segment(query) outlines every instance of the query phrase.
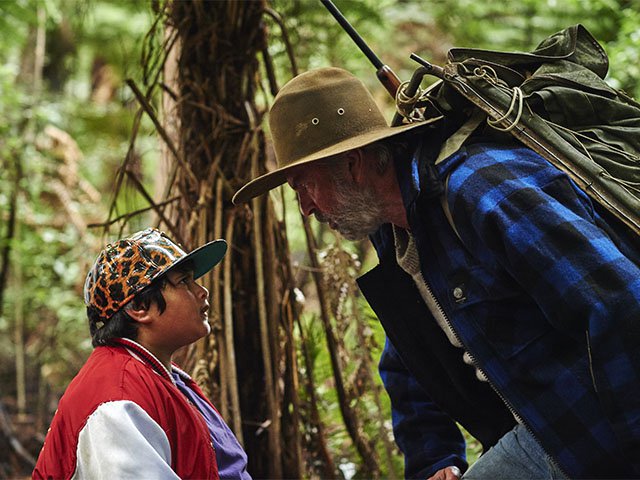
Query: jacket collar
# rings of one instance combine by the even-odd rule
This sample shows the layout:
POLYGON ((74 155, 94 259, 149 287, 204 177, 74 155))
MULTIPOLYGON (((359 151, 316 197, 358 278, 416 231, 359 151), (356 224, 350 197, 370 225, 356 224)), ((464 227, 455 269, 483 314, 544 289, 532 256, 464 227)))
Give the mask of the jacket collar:
POLYGON ((421 139, 413 139, 410 149, 410 154, 402 158, 394 158, 394 164, 397 178, 405 210, 409 211, 410 208, 420 193, 420 158, 422 151, 423 140, 421 139))
MULTIPOLYGON (((451 127, 447 121, 443 120, 413 135, 408 137, 409 146, 407 155, 399 157, 394 157, 393 161, 403 203, 409 223, 411 226, 417 202, 423 199, 430 200, 441 195, 444 187, 434 166, 434 162, 441 148, 442 140, 451 127)), ((381 261, 390 255, 395 258, 392 228, 390 224, 383 224, 370 238, 381 261)))
POLYGON ((448 121, 444 120, 422 131, 410 139, 409 154, 403 158, 394 158, 394 164, 403 202, 409 221, 416 201, 429 200, 439 197, 443 191, 442 183, 434 165, 435 160, 449 131, 452 127, 448 121))
POLYGON ((115 343, 125 348, 135 357, 153 369, 158 374, 175 385, 171 372, 180 376, 183 380, 188 381, 192 380, 189 375, 174 364, 172 364, 172 369, 170 373, 163 364, 148 350, 137 342, 127 338, 118 338, 111 340, 115 343))

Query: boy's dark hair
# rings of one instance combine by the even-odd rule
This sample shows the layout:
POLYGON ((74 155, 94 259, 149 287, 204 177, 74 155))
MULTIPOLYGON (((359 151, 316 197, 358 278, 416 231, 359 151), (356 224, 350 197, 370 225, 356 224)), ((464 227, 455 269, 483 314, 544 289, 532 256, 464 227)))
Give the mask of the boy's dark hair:
POLYGON ((89 321, 89 327, 92 340, 92 344, 94 347, 107 345, 111 344, 111 339, 121 337, 136 340, 138 332, 138 322, 132 319, 127 312, 128 307, 149 309, 154 303, 162 314, 166 306, 166 302, 162 293, 167 281, 166 276, 163 276, 153 281, 150 285, 140 292, 123 308, 106 320, 100 316, 97 309, 91 306, 87 306, 87 314, 89 321))
MULTIPOLYGON (((92 306, 86 307, 93 347, 110 345, 112 339, 121 337, 136 340, 138 332, 138 323, 127 314, 127 308, 140 308, 149 309, 154 303, 162 314, 166 308, 166 302, 162 293, 168 281, 167 275, 163 274, 133 297, 127 305, 106 320, 99 315, 99 311, 92 306)), ((188 260, 177 266, 171 270, 181 272, 192 271, 194 266, 192 261, 188 260)))

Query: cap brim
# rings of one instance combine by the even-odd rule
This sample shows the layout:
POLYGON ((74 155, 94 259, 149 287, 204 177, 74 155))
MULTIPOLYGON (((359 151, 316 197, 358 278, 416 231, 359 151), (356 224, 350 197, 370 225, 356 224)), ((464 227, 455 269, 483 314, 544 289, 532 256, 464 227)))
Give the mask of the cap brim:
POLYGON ((224 256, 227 250, 227 241, 220 239, 208 243, 194 250, 174 263, 166 272, 187 261, 191 261, 193 265, 194 279, 196 279, 204 275, 208 272, 220 262, 224 256))
POLYGON ((249 182, 236 192, 232 199, 233 204, 237 204, 245 202, 274 188, 285 183, 288 172, 295 167, 343 153, 353 149, 362 147, 380 140, 384 139, 421 127, 431 124, 436 120, 423 122, 395 127, 389 127, 373 130, 357 137, 353 137, 313 153, 287 165, 265 174, 249 182))

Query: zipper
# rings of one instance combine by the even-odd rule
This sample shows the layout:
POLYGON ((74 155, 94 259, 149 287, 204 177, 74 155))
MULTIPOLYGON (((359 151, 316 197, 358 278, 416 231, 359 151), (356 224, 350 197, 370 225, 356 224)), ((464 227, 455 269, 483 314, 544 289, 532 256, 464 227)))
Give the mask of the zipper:
POLYGON ((530 430, 522 418, 491 381, 484 370, 479 366, 474 356, 464 343, 447 316, 444 310, 435 296, 430 286, 426 281, 421 271, 422 278, 425 283, 426 289, 431 301, 426 303, 430 306, 434 306, 436 311, 435 312, 430 307, 431 313, 443 320, 452 333, 459 344, 463 346, 464 350, 469 356, 474 368, 476 368, 485 377, 492 388, 495 391, 511 412, 514 417, 529 430, 530 430))
MULTIPOLYGON (((432 302, 426 302, 429 309, 433 315, 443 320, 446 324, 459 344, 463 346, 464 350, 468 355, 474 367, 484 376, 491 387, 508 409, 514 417, 538 443, 542 449, 565 477, 570 478, 562 468, 546 451, 534 433, 524 420, 511 404, 497 388, 483 369, 478 364, 472 353, 467 347, 453 326, 432 290, 429 284, 425 279, 421 269, 421 276, 431 301, 432 302), (435 311, 431 307, 435 307, 435 311)), ((590 365, 591 367, 591 357, 589 352, 590 365)))
POLYGON ((596 384, 594 371, 592 357, 592 353, 590 343, 590 338, 589 331, 587 328, 585 331, 586 337, 586 341, 588 357, 589 368, 593 387, 595 392, 598 393, 598 389, 596 384))

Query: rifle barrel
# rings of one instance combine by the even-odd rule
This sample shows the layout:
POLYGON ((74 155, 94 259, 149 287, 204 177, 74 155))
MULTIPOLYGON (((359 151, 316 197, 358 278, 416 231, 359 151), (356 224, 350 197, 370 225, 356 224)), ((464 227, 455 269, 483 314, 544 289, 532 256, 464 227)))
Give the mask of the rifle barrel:
POLYGON ((324 5, 348 34, 378 71, 385 65, 380 59, 369 47, 362 38, 334 4, 331 0, 320 0, 324 5))
POLYGON ((394 100, 397 91, 401 83, 400 80, 390 67, 384 64, 376 54, 371 49, 353 27, 331 0, 321 0, 322 3, 352 39, 376 69, 376 73, 377 77, 394 100))

